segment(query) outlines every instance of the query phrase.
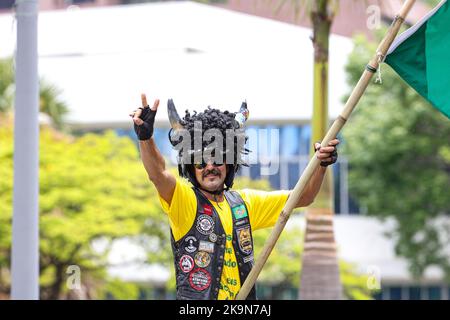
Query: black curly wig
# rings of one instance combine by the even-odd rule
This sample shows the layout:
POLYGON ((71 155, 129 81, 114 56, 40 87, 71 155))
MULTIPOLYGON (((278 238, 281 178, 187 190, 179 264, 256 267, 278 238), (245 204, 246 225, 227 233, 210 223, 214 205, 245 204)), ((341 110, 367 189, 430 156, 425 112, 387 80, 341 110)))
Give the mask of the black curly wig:
MULTIPOLYGON (((205 132, 211 129, 219 130, 224 139, 221 144, 221 155, 211 154, 216 159, 221 159, 218 163, 226 163, 227 167, 227 172, 225 180, 225 190, 232 188, 234 177, 242 165, 248 166, 244 161, 243 156, 249 153, 249 150, 244 146, 248 139, 244 130, 236 119, 236 113, 230 112, 209 107, 202 112, 198 113, 194 110, 192 115, 187 109, 185 112, 185 116, 179 121, 181 125, 189 134, 191 138, 191 143, 189 155, 181 154, 187 150, 180 149, 178 157, 179 159, 179 172, 181 176, 188 178, 195 187, 200 187, 195 177, 194 165, 195 161, 194 156, 196 152, 200 152, 201 159, 203 160, 203 154, 207 148, 214 144, 215 140, 214 136, 210 139, 205 139, 205 132), (194 137, 202 137, 202 150, 195 150, 195 146, 194 137), (231 145, 233 146, 227 149, 231 145)), ((181 142, 180 138, 174 142, 170 131, 169 136, 170 143, 175 147, 181 142)))

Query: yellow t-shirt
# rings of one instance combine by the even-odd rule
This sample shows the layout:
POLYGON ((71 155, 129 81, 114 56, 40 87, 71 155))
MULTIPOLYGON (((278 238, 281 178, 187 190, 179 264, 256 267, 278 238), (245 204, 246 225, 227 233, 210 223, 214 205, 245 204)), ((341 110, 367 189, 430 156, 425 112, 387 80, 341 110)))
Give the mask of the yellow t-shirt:
MULTIPOLYGON (((260 229, 274 226, 282 209, 289 195, 290 191, 274 191, 270 192, 247 189, 236 190, 243 199, 248 210, 249 220, 253 231, 260 229)), ((180 240, 192 228, 197 212, 197 201, 195 193, 190 185, 183 180, 177 179, 176 185, 173 197, 170 205, 163 199, 159 197, 163 209, 168 215, 170 225, 175 241, 180 240)), ((218 203, 210 200, 219 216, 226 235, 226 242, 224 260, 224 264, 218 296, 218 300, 223 300, 234 299, 241 286, 237 264, 232 243, 232 217, 231 208, 225 200, 218 203)))

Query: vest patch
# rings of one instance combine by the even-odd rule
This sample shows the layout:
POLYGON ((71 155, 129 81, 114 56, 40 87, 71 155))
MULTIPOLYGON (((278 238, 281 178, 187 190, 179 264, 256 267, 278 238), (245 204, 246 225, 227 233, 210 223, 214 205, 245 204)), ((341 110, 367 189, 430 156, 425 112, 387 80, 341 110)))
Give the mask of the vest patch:
POLYGON ((243 258, 244 263, 253 262, 254 260, 254 256, 252 255, 248 256, 243 258))
POLYGON ((237 228, 236 231, 237 231, 239 248, 240 248, 240 251, 246 254, 250 254, 251 253, 253 249, 251 237, 250 227, 246 226, 246 227, 237 228))
POLYGON ((232 210, 233 214, 236 220, 244 218, 248 216, 246 208, 244 204, 242 204, 240 205, 232 208, 232 210))
POLYGON ((203 212, 207 215, 212 216, 213 211, 211 206, 209 205, 204 205, 203 208, 203 212))
POLYGON ((238 226, 245 224, 249 224, 249 219, 247 218, 243 219, 239 219, 241 220, 236 221, 235 225, 238 226))
POLYGON ((189 276, 189 281, 190 285, 194 290, 198 291, 202 291, 206 289, 210 286, 211 282, 211 276, 208 271, 198 268, 191 272, 189 276))
POLYGON ((215 225, 213 218, 207 215, 203 215, 200 215, 197 220, 197 231, 204 235, 208 235, 212 233, 214 229, 214 225, 215 225))
POLYGON ((180 267, 183 272, 186 273, 190 272, 194 267, 194 261, 192 257, 188 255, 184 255, 180 258, 179 265, 180 267))
POLYGON ((199 247, 199 251, 205 251, 203 252, 213 253, 214 251, 214 243, 206 241, 200 241, 199 247))
POLYGON ((185 246, 184 248, 186 252, 191 253, 195 252, 197 249, 198 248, 194 245, 196 244, 198 240, 193 236, 189 236, 184 240, 185 246))
POLYGON ((209 253, 203 251, 199 251, 195 256, 194 261, 195 259, 195 263, 198 267, 205 268, 210 264, 211 260, 209 253))

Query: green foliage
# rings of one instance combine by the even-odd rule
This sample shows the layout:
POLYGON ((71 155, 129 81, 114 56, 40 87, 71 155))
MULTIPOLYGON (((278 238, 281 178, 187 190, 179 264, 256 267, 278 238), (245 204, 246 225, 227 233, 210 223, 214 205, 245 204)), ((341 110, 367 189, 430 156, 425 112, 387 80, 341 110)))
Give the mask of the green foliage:
MULTIPOLYGON (((303 237, 303 231, 298 227, 289 228, 289 225, 283 232, 268 260, 258 279, 262 283, 273 285, 277 285, 294 287, 298 287, 301 271, 301 257, 302 249, 301 240, 303 237)), ((253 234, 255 245, 255 257, 258 258, 266 241, 269 237, 272 230, 270 229, 254 231, 253 234)))
MULTIPOLYGON (((70 265, 78 265, 81 270, 81 278, 87 286, 103 285, 102 281, 106 279, 105 269, 108 264, 106 257, 113 240, 126 237, 132 242, 141 243, 145 237, 148 243, 158 244, 168 242, 168 220, 160 208, 155 189, 149 182, 140 160, 136 146, 129 138, 121 138, 110 132, 100 135, 88 134, 78 139, 63 135, 49 128, 41 128, 40 147, 40 245, 41 297, 46 298, 61 298, 64 290, 66 268, 70 265), (104 244, 105 250, 96 250, 93 244, 101 240, 104 244)), ((0 130, 0 217, 0 278, 0 284, 4 284, 2 290, 7 290, 8 279, 4 276, 9 266, 9 256, 11 236, 13 141, 13 137, 11 121, 3 120, 0 130)), ((153 255, 158 254, 158 250, 153 249, 153 255)))
POLYGON ((10 216, 12 200, 13 162, 12 135, 12 130, 4 130, 5 127, 10 124, 11 120, 0 115, 0 293, 6 284, 2 276, 6 273, 9 266, 9 253, 10 255, 9 247, 11 235, 10 220, 10 216))
POLYGON ((109 280, 100 293, 101 298, 104 299, 127 300, 134 300, 138 299, 139 295, 139 286, 133 283, 128 283, 124 282, 119 279, 113 279, 109 280))
MULTIPOLYGON (((449 151, 450 121, 423 99, 386 65, 382 65, 383 85, 370 85, 342 134, 345 140, 342 150, 350 159, 349 185, 350 190, 357 198, 362 207, 368 214, 382 218, 393 217, 398 224, 391 235, 395 240, 397 254, 407 259, 413 276, 420 277, 428 266, 438 265, 450 276, 450 256, 443 250, 450 238, 448 222, 450 203, 449 191, 450 181, 450 161, 449 151), (447 216, 447 222, 438 218, 447 216)), ((347 69, 349 84, 354 86, 360 75, 364 66, 377 48, 360 37, 355 40, 355 48, 350 57, 347 69)))
POLYGON ((344 298, 351 300, 370 300, 379 291, 369 289, 369 277, 366 275, 359 272, 356 265, 340 260, 339 262, 340 276, 343 287, 344 293, 344 298))
POLYGON ((10 109, 12 104, 12 97, 14 78, 14 72, 12 66, 11 60, 0 60, 0 113, 4 113, 10 109))
POLYGON ((68 113, 68 109, 66 105, 62 100, 60 96, 62 92, 57 86, 50 84, 48 82, 41 80, 40 87, 40 111, 50 116, 52 123, 55 128, 62 129, 64 128, 64 116, 68 113))
MULTIPOLYGON (((281 235, 276 245, 258 279, 259 282, 266 284, 294 288, 298 287, 301 271, 301 257, 303 249, 300 239, 304 238, 302 230, 298 227, 288 225, 281 235)), ((342 284, 344 288, 344 295, 346 299, 357 300, 365 300, 372 299, 372 293, 367 287, 367 276, 359 274, 355 266, 340 260, 340 272, 342 284)), ((271 230, 259 230, 253 233, 256 248, 255 255, 257 257, 270 234, 271 230)))

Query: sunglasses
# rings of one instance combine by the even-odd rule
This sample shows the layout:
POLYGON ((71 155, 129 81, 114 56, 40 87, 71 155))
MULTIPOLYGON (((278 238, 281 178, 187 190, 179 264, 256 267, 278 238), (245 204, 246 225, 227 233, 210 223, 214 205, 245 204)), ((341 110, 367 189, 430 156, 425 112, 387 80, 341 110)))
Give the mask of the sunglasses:
MULTIPOLYGON (((205 168, 208 164, 207 163, 203 161, 204 162, 200 163, 194 164, 194 167, 199 170, 201 170, 205 168)), ((220 166, 224 165, 224 163, 220 164, 216 163, 212 163, 211 162, 212 166, 216 167, 220 167, 220 166)))

